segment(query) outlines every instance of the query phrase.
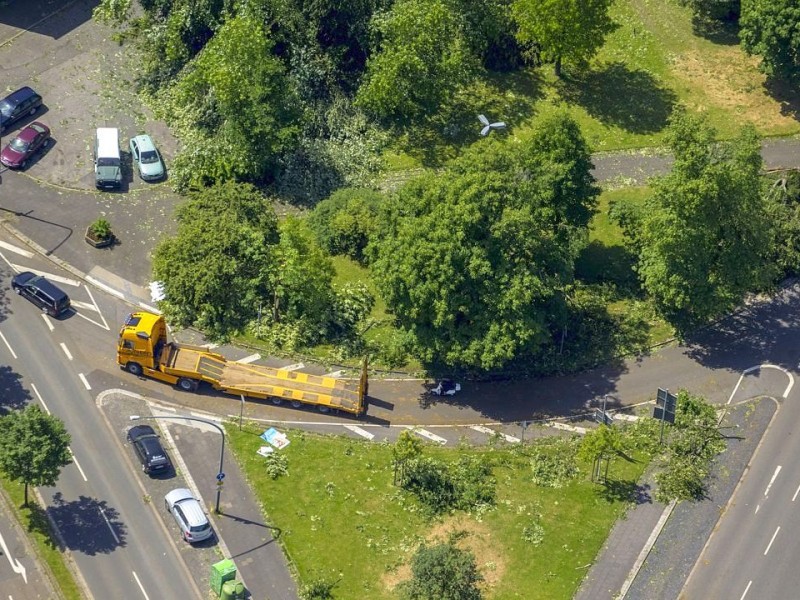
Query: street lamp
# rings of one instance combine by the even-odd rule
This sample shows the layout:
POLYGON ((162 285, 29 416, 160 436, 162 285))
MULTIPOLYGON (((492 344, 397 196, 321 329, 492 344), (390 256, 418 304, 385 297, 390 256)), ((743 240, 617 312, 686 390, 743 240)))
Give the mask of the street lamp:
POLYGON ((223 464, 225 441, 225 433, 223 428, 216 423, 210 420, 188 416, 146 416, 132 415, 128 418, 132 421, 149 419, 156 420, 160 419, 175 420, 188 420, 201 422, 214 427, 220 432, 222 439, 220 453, 219 468, 217 476, 216 505, 215 513, 220 515, 220 500, 222 481, 224 477, 223 464))

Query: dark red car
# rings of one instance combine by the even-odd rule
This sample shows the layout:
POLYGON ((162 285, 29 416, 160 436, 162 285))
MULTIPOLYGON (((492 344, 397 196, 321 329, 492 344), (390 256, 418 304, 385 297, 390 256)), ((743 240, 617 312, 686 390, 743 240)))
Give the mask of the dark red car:
POLYGON ((38 151, 46 147, 50 141, 50 131, 48 127, 37 121, 30 124, 22 130, 19 133, 0 153, 0 162, 8 167, 24 169, 27 165, 28 160, 38 151))

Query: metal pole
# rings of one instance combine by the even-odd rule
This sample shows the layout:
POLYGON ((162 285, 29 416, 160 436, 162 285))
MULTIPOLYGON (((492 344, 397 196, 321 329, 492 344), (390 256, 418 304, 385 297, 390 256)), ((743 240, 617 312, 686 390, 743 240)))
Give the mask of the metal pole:
POLYGON ((602 407, 603 415, 603 423, 605 426, 606 422, 606 405, 608 397, 607 393, 603 398, 603 409, 602 407))
POLYGON ((242 393, 242 395, 240 395, 241 401, 240 410, 239 427, 240 432, 242 429, 243 412, 245 404, 245 397, 242 393))

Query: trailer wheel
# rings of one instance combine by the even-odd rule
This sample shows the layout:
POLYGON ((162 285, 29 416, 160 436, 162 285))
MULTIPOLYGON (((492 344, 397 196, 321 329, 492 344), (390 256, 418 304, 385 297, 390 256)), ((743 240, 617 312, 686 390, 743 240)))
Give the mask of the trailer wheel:
POLYGON ((329 407, 325 405, 318 405, 317 407, 319 412, 321 413, 325 413, 329 412, 329 407))
POLYGON ((291 401, 292 408, 298 408, 302 407, 302 402, 295 400, 291 401))
POLYGON ((198 382, 192 379, 183 377, 178 380, 178 385, 182 390, 187 391, 195 391, 198 386, 198 382))
POLYGON ((278 397, 273 397, 275 396, 269 398, 274 405, 280 405, 283 403, 283 399, 278 397))
POLYGON ((128 362, 126 365, 126 369, 132 374, 136 376, 141 376, 143 372, 143 368, 139 363, 133 362, 128 362))

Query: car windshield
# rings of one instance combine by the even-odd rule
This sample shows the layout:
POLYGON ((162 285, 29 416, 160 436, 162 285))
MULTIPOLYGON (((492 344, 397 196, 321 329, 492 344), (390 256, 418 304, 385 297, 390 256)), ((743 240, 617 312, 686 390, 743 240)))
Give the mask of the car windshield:
POLYGON ((140 159, 141 163, 146 164, 150 164, 158 162, 158 154, 154 151, 142 151, 140 159))
POLYGON ((2 101, 0 104, 0 114, 7 117, 11 115, 13 111, 13 106, 7 101, 2 101))
POLYGON ((30 147, 30 143, 19 138, 15 138, 10 142, 9 147, 14 150, 22 153, 27 152, 28 148, 30 147))
POLYGON ((119 167, 120 163, 119 159, 113 158, 98 158, 97 163, 97 167, 119 167))

